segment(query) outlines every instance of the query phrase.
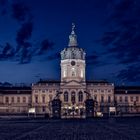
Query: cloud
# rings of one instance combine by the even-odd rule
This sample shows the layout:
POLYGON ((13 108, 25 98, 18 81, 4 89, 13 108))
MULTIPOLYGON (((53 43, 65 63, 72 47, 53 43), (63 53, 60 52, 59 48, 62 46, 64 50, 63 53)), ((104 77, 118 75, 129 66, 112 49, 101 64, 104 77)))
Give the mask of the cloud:
POLYGON ((12 3, 11 7, 12 5, 12 17, 18 21, 18 22, 27 21, 31 19, 32 18, 29 7, 24 4, 26 3, 19 2, 15 2, 17 3, 12 3))
POLYGON ((47 50, 52 50, 53 49, 54 43, 53 42, 48 40, 49 39, 43 39, 45 40, 41 41, 40 48, 39 47, 38 54, 40 55, 45 53, 43 52, 49 51, 47 50))
POLYGON ((132 66, 129 66, 125 69, 121 70, 117 76, 117 78, 123 80, 124 81, 128 81, 133 82, 131 81, 136 82, 140 82, 140 65, 138 64, 136 64, 132 66))
POLYGON ((0 56, 0 60, 6 60, 10 58, 14 57, 15 51, 12 46, 8 43, 5 44, 7 45, 2 46, 1 44, 0 48, 1 46, 0 56))
POLYGON ((118 59, 120 63, 129 64, 131 64, 139 61, 140 59, 139 55, 140 49, 140 25, 140 18, 139 20, 140 12, 140 2, 137 0, 121 0, 123 1, 119 1, 119 2, 114 9, 115 9, 110 16, 111 22, 109 22, 111 29, 109 28, 107 32, 106 31, 100 41, 102 44, 102 45, 107 47, 109 53, 111 54, 118 59))
POLYGON ((20 26, 22 27, 17 31, 17 35, 16 39, 18 46, 25 45, 24 43, 25 43, 26 40, 27 42, 28 38, 29 40, 32 34, 33 28, 33 22, 29 21, 29 22, 24 23, 20 26))
POLYGON ((139 56, 140 48, 140 4, 139 0, 122 0, 117 2, 110 15, 108 19, 108 29, 103 35, 100 41, 102 45, 107 49, 106 53, 110 54, 110 58, 115 58, 117 63, 115 64, 122 64, 124 68, 117 74, 116 78, 131 82, 134 81, 139 81, 140 75, 140 70, 139 72, 140 66, 139 64, 140 60, 140 54, 139 56))
POLYGON ((17 41, 17 45, 16 52, 17 56, 20 55, 20 62, 21 64, 30 62, 31 58, 31 52, 30 52, 32 45, 29 41, 29 40, 31 37, 33 29, 33 23, 32 21, 28 21, 28 22, 22 24, 20 28, 17 32, 16 41, 17 41))

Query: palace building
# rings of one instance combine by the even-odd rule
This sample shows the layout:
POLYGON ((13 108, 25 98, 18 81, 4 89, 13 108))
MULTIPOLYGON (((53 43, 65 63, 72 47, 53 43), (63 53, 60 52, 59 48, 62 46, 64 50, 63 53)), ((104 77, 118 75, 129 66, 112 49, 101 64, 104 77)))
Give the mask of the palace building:
MULTIPOLYGON (((86 113, 88 110, 87 106, 94 108, 92 113, 94 117, 97 112, 101 112, 104 114, 108 114, 110 107, 116 107, 116 112, 131 113, 140 113, 140 87, 114 87, 114 84, 106 81, 90 81, 86 80, 86 54, 84 50, 78 46, 77 37, 75 33, 75 26, 73 23, 71 33, 69 37, 68 47, 63 49, 60 54, 61 56, 60 66, 61 68, 61 76, 60 81, 41 80, 37 83, 33 83, 31 87, 0 87, 0 113, 3 114, 9 113, 12 114, 26 114, 30 108, 34 108, 36 114, 49 114, 50 118, 55 112, 57 114, 59 110, 61 118, 82 117, 86 117, 86 113), (86 102, 91 99, 95 103, 86 102), (56 110, 52 107, 58 108, 60 109, 56 110), (52 102, 60 100, 58 102, 52 102)), ((91 111, 89 108, 89 113, 91 111)))

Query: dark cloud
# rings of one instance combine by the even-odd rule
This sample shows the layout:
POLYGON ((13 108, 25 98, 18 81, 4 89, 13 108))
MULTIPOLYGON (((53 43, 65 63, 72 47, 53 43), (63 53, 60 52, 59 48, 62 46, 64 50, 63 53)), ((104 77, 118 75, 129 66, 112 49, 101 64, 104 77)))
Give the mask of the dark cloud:
POLYGON ((12 17, 18 21, 21 22, 22 21, 26 21, 31 20, 29 19, 33 16, 31 16, 29 7, 24 4, 26 3, 16 2, 17 3, 12 3, 11 7, 12 5, 12 17))
POLYGON ((54 45, 54 43, 53 42, 48 40, 49 39, 44 39, 41 43, 38 54, 39 54, 39 55, 44 53, 45 52, 49 50, 52 50, 54 45))
POLYGON ((33 25, 32 21, 28 21, 28 22, 22 24, 20 29, 17 31, 17 35, 16 39, 17 43, 16 53, 19 54, 20 54, 20 62, 21 64, 25 63, 30 62, 31 58, 31 54, 30 49, 32 46, 30 42, 28 41, 31 37, 33 29, 33 25))
POLYGON ((117 78, 123 80, 124 81, 128 81, 133 82, 131 81, 136 82, 140 82, 140 65, 136 64, 137 65, 129 66, 125 69, 121 70, 117 76, 117 78))
POLYGON ((20 29, 17 31, 17 35, 16 39, 18 46, 20 46, 24 45, 25 41, 29 39, 30 39, 31 35, 32 35, 33 27, 33 23, 30 21, 22 24, 20 29))
POLYGON ((12 46, 8 43, 7 42, 5 46, 0 45, 2 46, 0 46, 2 51, 0 53, 0 60, 6 60, 10 58, 14 57, 15 51, 12 46))
POLYGON ((140 4, 139 0, 120 0, 118 2, 113 9, 113 11, 110 15, 108 22, 109 27, 107 31, 103 35, 101 40, 99 41, 103 44, 102 45, 106 47, 107 51, 110 55, 110 59, 112 57, 116 59, 118 63, 123 65, 125 67, 117 74, 117 78, 124 81, 134 82, 139 81, 140 77, 140 65, 138 64, 140 61, 140 54, 139 56, 140 48, 140 17, 140 4))
POLYGON ((110 17, 111 21, 110 23, 111 29, 109 28, 107 32, 105 32, 101 40, 102 45, 106 46, 108 48, 108 52, 114 55, 119 61, 121 63, 128 64, 126 63, 131 64, 137 62, 140 60, 139 54, 140 50, 140 45, 139 47, 140 41, 140 17, 139 19, 140 13, 140 4, 138 0, 121 0, 123 1, 119 1, 119 2, 114 9, 115 9, 113 12, 110 17))
POLYGON ((29 52, 28 48, 23 47, 21 51, 22 51, 21 54, 20 60, 20 64, 25 64, 30 62, 31 60, 31 56, 32 58, 30 51, 29 52))

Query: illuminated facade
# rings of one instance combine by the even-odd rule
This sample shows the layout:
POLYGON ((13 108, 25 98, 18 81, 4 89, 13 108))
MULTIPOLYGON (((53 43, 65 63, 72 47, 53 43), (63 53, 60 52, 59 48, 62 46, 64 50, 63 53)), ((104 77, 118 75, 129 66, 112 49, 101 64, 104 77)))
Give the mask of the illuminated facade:
POLYGON ((86 80, 86 54, 84 50, 78 46, 77 37, 74 30, 75 26, 73 24, 71 35, 70 33, 68 47, 63 49, 60 54, 61 56, 61 60, 60 64, 61 70, 61 81, 50 81, 40 80, 39 82, 32 84, 32 87, 0 87, 0 113, 3 114, 9 113, 12 114, 27 114, 30 107, 35 109, 36 114, 46 114, 52 115, 52 100, 56 98, 57 91, 62 92, 58 97, 61 102, 61 114, 62 118, 65 117, 69 118, 74 117, 85 117, 85 101, 89 98, 93 99, 97 103, 94 107, 94 112, 103 112, 104 114, 108 114, 109 108, 115 106, 118 112, 129 113, 140 113, 140 87, 128 88, 122 88, 116 87, 114 90, 114 84, 104 81, 90 81, 86 80), (86 95, 88 91, 89 95, 86 95))
MULTIPOLYGON (((92 98, 98 102, 99 104, 104 97, 104 104, 105 108, 104 111, 107 112, 108 110, 108 106, 113 106, 114 98, 114 84, 103 81, 97 81, 99 82, 91 81, 86 81, 86 77, 85 73, 86 63, 85 57, 86 55, 85 51, 81 48, 78 47, 77 37, 74 30, 75 26, 73 24, 72 29, 72 31, 69 37, 69 40, 68 47, 63 49, 61 52, 61 64, 60 62, 61 70, 61 80, 60 82, 56 82, 54 81, 50 83, 49 81, 41 81, 35 84, 33 84, 32 89, 32 105, 38 109, 38 112, 42 112, 43 105, 46 110, 44 111, 51 113, 50 105, 50 101, 54 99, 56 94, 56 91, 61 91, 62 93, 59 97, 59 98, 62 102, 62 106, 61 110, 62 116, 70 117, 74 114, 75 117, 79 117, 82 111, 82 113, 84 117, 85 107, 85 102, 87 98, 87 93, 86 95, 85 91, 90 93, 92 98), (43 104, 43 100, 45 101, 43 104)), ((100 111, 100 107, 95 110, 100 111)))

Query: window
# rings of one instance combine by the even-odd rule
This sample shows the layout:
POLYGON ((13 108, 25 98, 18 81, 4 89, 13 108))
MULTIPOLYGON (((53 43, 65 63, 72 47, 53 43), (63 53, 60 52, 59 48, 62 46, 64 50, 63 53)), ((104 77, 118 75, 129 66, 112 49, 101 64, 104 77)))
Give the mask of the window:
POLYGON ((125 96, 125 102, 128 102, 128 98, 129 97, 125 96))
POLYGON ((66 92, 68 91, 64 92, 64 102, 68 102, 68 92, 66 92))
POLYGON ((94 90, 94 92, 97 92, 97 90, 94 90))
POLYGON ((120 96, 119 99, 120 102, 122 102, 122 96, 120 96))
POLYGON ((108 103, 112 102, 111 101, 111 97, 109 95, 108 97, 108 103))
POLYGON ((42 103, 45 103, 45 95, 43 95, 42 98, 42 103))
POLYGON ((42 90, 42 93, 45 93, 45 90, 42 90))
POLYGON ((108 90, 109 94, 111 91, 112 90, 108 90))
POLYGON ((52 99, 52 95, 50 93, 49 98, 50 102, 52 99))
POLYGON ((102 94, 101 98, 101 102, 104 102, 104 96, 102 94))
POLYGON ((136 101, 138 102, 139 101, 139 97, 137 95, 136 97, 136 101))
POLYGON ((66 69, 64 69, 63 73, 63 77, 66 77, 66 69))
POLYGON ((131 102, 133 102, 133 96, 130 97, 131 102))
POLYGON ((38 90, 35 90, 35 93, 38 93, 38 90))
POLYGON ((83 70, 81 70, 81 76, 83 79, 83 70))
POLYGON ((75 102, 75 92, 72 92, 71 95, 71 100, 74 105, 75 102))
POLYGON ((11 100, 12 103, 14 103, 14 97, 12 97, 11 100))
POLYGON ((42 107, 42 112, 45 112, 45 107, 42 107))
POLYGON ((23 97, 23 103, 26 103, 26 97, 23 97))
POLYGON ((9 103, 9 97, 6 97, 5 100, 6 103, 9 103))
POLYGON ((20 97, 17 97, 17 102, 20 103, 20 97))
POLYGON ((72 75, 73 77, 77 75, 76 74, 75 68, 72 68, 72 75))
POLYGON ((94 100, 97 100, 97 95, 94 95, 94 100))
POLYGON ((38 103, 38 95, 36 95, 35 98, 35 103, 38 103))
POLYGON ((83 100, 83 93, 80 91, 78 95, 79 95, 79 102, 82 102, 83 100))
POLYGON ((28 97, 28 102, 31 103, 32 102, 32 98, 30 97, 28 97))

